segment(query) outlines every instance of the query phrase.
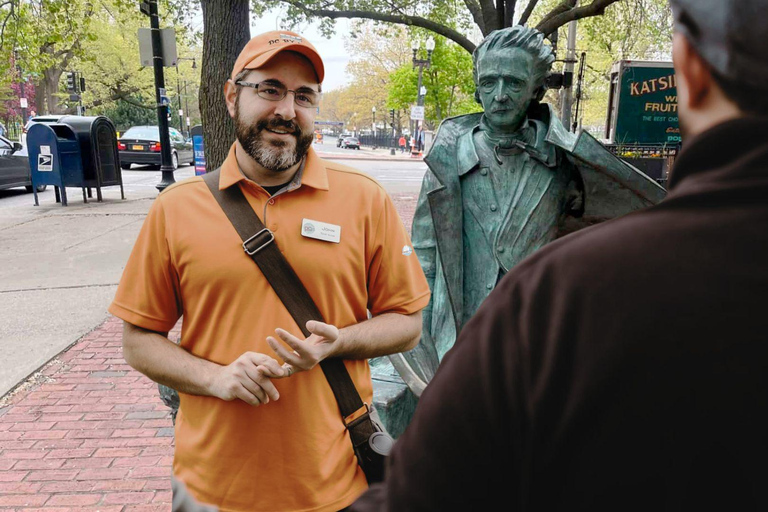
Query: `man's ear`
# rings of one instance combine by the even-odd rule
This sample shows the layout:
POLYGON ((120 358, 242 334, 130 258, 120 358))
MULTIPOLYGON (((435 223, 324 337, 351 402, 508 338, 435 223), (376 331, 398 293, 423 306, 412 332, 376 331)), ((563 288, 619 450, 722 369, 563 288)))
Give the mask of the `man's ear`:
POLYGON ((229 113, 230 117, 234 119, 235 115, 235 106, 237 95, 237 87, 230 79, 225 82, 223 90, 226 103, 227 109, 229 113))
POLYGON ((713 86, 714 78, 709 67, 696 51, 685 36, 676 32, 673 37, 673 58, 675 65, 675 71, 677 75, 678 102, 685 102, 689 110, 697 110, 705 104, 713 86))

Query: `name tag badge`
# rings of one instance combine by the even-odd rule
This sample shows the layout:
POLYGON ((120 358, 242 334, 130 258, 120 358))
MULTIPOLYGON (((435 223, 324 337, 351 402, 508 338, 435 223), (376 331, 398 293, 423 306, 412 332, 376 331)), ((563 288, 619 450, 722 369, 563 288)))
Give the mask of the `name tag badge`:
POLYGON ((303 219, 301 232, 302 236, 328 242, 340 243, 341 226, 321 222, 308 219, 303 219))

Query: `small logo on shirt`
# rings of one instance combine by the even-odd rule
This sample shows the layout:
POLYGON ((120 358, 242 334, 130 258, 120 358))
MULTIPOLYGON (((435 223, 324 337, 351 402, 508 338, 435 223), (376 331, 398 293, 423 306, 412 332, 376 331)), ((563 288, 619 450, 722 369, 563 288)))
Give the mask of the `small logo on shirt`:
POLYGON ((405 256, 409 256, 413 253, 413 249, 410 246, 406 245, 405 245, 402 250, 402 254, 405 256))
POLYGON ((310 234, 314 233, 315 229, 314 225, 307 223, 305 223, 303 227, 303 229, 304 233, 309 234, 310 234))

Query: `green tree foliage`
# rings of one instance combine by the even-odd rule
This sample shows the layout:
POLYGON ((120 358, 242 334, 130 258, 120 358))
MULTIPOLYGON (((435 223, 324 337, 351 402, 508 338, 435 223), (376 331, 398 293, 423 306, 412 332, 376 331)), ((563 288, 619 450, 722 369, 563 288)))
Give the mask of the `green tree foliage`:
MULTIPOLYGON (((480 111, 481 107, 474 101, 474 92, 475 88, 472 76, 472 60, 470 55, 456 44, 441 37, 436 37, 430 68, 424 68, 422 82, 427 91, 424 99, 425 111, 425 121, 428 128, 435 128, 443 118, 480 111)), ((390 83, 388 99, 388 107, 406 110, 416 103, 418 83, 418 70, 409 62, 390 74, 390 83)))
POLYGON ((151 125, 157 125, 157 117, 156 110, 140 106, 146 103, 151 103, 143 95, 138 95, 129 99, 132 101, 118 101, 106 107, 102 108, 100 114, 104 115, 112 120, 119 132, 123 132, 132 126, 151 125))
POLYGON ((0 35, 0 52, 5 56, 16 54, 24 73, 33 74, 36 91, 38 112, 58 112, 58 97, 54 94, 58 91, 59 77, 72 61, 83 54, 85 43, 94 37, 90 30, 91 18, 94 12, 94 2, 90 0, 35 0, 31 1, 9 0, 3 6, 6 22, 0 35))
MULTIPOLYGON (((78 102, 70 99, 61 75, 69 71, 77 71, 85 78, 86 90, 82 95, 82 101, 89 115, 145 109, 147 115, 133 116, 139 119, 154 117, 152 124, 157 124, 154 91, 153 69, 142 67, 139 59, 138 28, 150 26, 148 18, 139 12, 138 3, 130 0, 0 0, 0 69, 7 64, 15 52, 23 72, 32 79, 28 87, 37 91, 38 103, 29 107, 39 113, 74 113, 78 102), (118 103, 125 103, 129 106, 118 107, 118 103)), ((166 88, 173 104, 174 126, 178 127, 178 99, 177 85, 187 84, 183 105, 189 104, 193 123, 199 123, 198 95, 199 69, 192 69, 190 59, 179 62, 178 82, 175 68, 165 68, 166 88)), ((195 57, 199 64, 201 52, 198 34, 176 21, 187 2, 165 0, 160 2, 161 26, 173 26, 176 30, 178 55, 187 58, 195 57)), ((12 79, 9 72, 3 74, 6 82, 12 79)))
MULTIPOLYGON (((405 28, 396 26, 376 27, 371 22, 360 22, 353 25, 354 36, 347 37, 345 45, 352 57, 347 69, 352 79, 349 85, 341 89, 325 93, 321 110, 320 119, 345 122, 350 128, 369 129, 375 119, 371 108, 376 107, 375 117, 380 130, 389 129, 390 109, 395 109, 395 131, 400 132, 409 125, 410 107, 416 104, 418 79, 418 70, 413 68, 412 59, 411 38, 405 28)), ((425 98, 426 124, 433 129, 442 118, 480 110, 473 98, 472 64, 470 55, 456 44, 441 37, 437 37, 430 68, 423 70, 423 85, 428 89, 425 98)), ((427 31, 421 31, 413 37, 424 39, 428 36, 427 31)), ((426 51, 422 50, 421 58, 426 58, 426 51)))

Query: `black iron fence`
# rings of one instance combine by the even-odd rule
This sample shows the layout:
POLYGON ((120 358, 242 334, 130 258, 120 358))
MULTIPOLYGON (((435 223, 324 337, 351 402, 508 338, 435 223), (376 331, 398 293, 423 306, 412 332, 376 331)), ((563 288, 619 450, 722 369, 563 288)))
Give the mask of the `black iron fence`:
POLYGON ((398 137, 394 137, 391 135, 376 134, 378 135, 362 135, 358 137, 359 141, 362 146, 368 146, 378 148, 398 148, 398 137))
POLYGON ((606 144, 605 147, 617 156, 640 170, 666 188, 668 176, 673 166, 680 148, 677 144, 671 145, 661 144, 657 145, 625 144, 606 144))

